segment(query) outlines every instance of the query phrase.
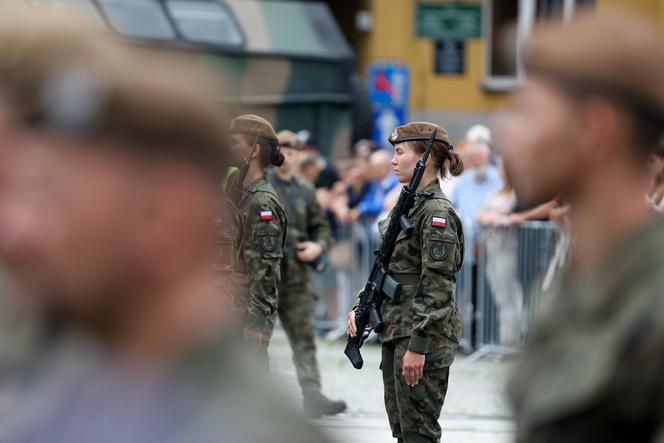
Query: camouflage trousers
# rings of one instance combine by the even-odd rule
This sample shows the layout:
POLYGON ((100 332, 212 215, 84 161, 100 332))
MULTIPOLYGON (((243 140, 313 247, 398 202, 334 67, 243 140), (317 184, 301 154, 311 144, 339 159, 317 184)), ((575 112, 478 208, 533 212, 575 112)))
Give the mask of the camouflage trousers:
POLYGON ((279 295, 278 315, 286 333, 293 352, 293 360, 296 370, 298 381, 304 396, 319 393, 321 389, 320 373, 316 357, 315 332, 314 318, 315 312, 315 296, 305 287, 285 287, 279 286, 279 295))
POLYGON ((382 344, 382 357, 381 368, 383 377, 385 406, 393 436, 401 443, 428 443, 441 442, 441 429, 438 421, 443 405, 448 386, 449 372, 449 366, 440 367, 425 364, 423 376, 418 384, 414 387, 407 386, 402 375, 402 364, 409 340, 404 338, 382 344))

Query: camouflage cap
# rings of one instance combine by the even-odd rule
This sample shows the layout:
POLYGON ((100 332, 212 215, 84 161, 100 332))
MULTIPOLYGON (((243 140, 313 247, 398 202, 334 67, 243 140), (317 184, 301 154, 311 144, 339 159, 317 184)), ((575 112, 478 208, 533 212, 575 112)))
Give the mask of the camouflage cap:
POLYGON ((298 150, 301 150, 303 146, 300 140, 297 135, 293 132, 289 130, 282 130, 277 134, 278 138, 279 146, 283 148, 290 148, 298 150))
POLYGON ((529 73, 543 74, 571 84, 577 85, 581 92, 595 92, 626 99, 664 119, 664 38, 645 20, 625 12, 607 11, 581 13, 565 26, 558 24, 545 24, 537 28, 525 46, 525 66, 529 73))
POLYGON ((445 143, 450 151, 454 148, 451 143, 450 144, 448 133, 440 126, 433 123, 425 122, 411 122, 407 124, 396 128, 390 133, 388 140, 393 146, 403 142, 412 141, 428 140, 435 129, 436 131, 435 140, 445 143))
POLYGON ((231 133, 262 137, 275 142, 278 143, 279 139, 271 124, 265 119, 257 115, 251 114, 244 114, 233 119, 230 126, 231 133))

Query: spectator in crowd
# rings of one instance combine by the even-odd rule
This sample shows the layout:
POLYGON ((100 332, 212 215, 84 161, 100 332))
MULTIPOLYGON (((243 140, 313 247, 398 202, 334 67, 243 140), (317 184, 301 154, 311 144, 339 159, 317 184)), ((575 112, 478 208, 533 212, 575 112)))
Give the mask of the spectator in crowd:
POLYGON ((377 150, 369 156, 368 175, 370 179, 368 190, 359 203, 349 212, 349 222, 355 222, 361 218, 374 219, 384 210, 384 202, 386 197, 398 184, 397 178, 393 172, 393 168, 390 162, 392 155, 386 150, 377 150))
POLYGON ((300 171, 300 176, 310 184, 314 185, 318 179, 320 172, 318 167, 318 163, 316 159, 312 157, 306 157, 302 159, 299 167, 300 171))
POLYGON ((353 154, 356 158, 360 158, 368 160, 372 153, 378 149, 378 147, 373 141, 365 139, 361 139, 356 142, 353 146, 353 154))
MULTIPOLYGON (((347 206, 348 210, 354 209, 361 202, 371 189, 371 178, 368 160, 360 157, 355 157, 352 166, 348 171, 344 181, 347 186, 347 206)), ((346 217, 342 217, 343 222, 348 222, 351 220, 346 220, 346 217)))
POLYGON ((480 226, 496 226, 515 225, 524 222, 534 220, 546 220, 550 219, 551 211, 560 207, 559 201, 555 199, 550 202, 545 203, 523 211, 518 211, 517 201, 513 186, 505 172, 503 159, 499 159, 497 166, 504 186, 489 197, 478 214, 477 221, 480 226))
POLYGON ((329 202, 329 207, 331 212, 335 217, 337 222, 341 224, 347 224, 351 222, 350 217, 350 211, 355 208, 368 192, 371 186, 368 169, 368 164, 366 160, 359 158, 352 158, 340 161, 341 180, 333 188, 330 193, 329 202))
POLYGON ((650 166, 650 174, 651 184, 650 189, 646 198, 648 205, 658 213, 664 213, 664 138, 661 139, 652 156, 650 166))
POLYGON ((333 187, 335 183, 339 181, 339 176, 337 171, 333 164, 326 157, 321 154, 316 141, 310 131, 306 130, 302 130, 297 133, 298 138, 302 144, 304 153, 303 158, 315 158, 318 169, 317 177, 315 183, 314 182, 316 188, 323 188, 329 190, 333 187))
POLYGON ((503 160, 498 160, 498 169, 504 186, 489 197, 478 214, 477 221, 481 226, 496 226, 512 224, 511 216, 517 205, 516 195, 512 186, 508 178, 505 173, 503 160))
POLYGON ((460 177, 450 196, 451 201, 458 210, 462 219, 469 223, 466 232, 474 238, 477 236, 477 218, 480 211, 489 197, 502 188, 503 183, 497 168, 490 163, 491 152, 486 139, 478 137, 473 142, 469 142, 467 156, 469 169, 460 177))

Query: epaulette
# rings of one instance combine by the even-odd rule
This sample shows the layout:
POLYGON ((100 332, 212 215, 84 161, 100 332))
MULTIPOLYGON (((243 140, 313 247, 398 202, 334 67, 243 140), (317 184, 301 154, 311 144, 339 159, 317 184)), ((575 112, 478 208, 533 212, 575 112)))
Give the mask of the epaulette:
POLYGON ((426 190, 416 194, 417 197, 424 198, 430 198, 434 196, 435 195, 434 192, 426 190))

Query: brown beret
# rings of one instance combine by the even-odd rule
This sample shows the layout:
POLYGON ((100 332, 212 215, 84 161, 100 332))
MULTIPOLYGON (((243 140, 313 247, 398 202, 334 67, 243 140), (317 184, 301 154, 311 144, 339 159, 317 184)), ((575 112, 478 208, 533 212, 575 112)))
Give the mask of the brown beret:
POLYGON ((211 73, 194 68, 184 58, 162 54, 158 56, 110 39, 88 29, 87 25, 69 16, 51 14, 43 10, 38 14, 20 14, 0 17, 0 98, 4 100, 18 123, 36 129, 43 128, 73 137, 112 138, 128 151, 159 157, 176 158, 201 166, 208 172, 222 174, 226 167, 225 140, 220 109, 210 98, 221 94, 211 73))
POLYGON ((659 118, 664 117, 664 39, 646 20, 624 12, 606 11, 580 13, 569 25, 545 24, 537 28, 525 46, 525 65, 528 73, 543 74, 577 86, 581 92, 600 93, 605 92, 607 96, 623 97, 653 113, 659 118))
POLYGON ((262 137, 273 141, 277 143, 279 142, 278 136, 270 123, 265 119, 257 115, 249 114, 246 114, 239 116, 232 120, 230 128, 231 133, 262 137))
POLYGON ((445 143, 451 151, 453 147, 449 140, 448 133, 440 126, 432 123, 424 122, 411 122, 407 124, 396 128, 390 133, 388 141, 394 146, 400 143, 410 141, 429 140, 430 137, 433 131, 436 130, 435 140, 445 143))
POLYGON ((282 130, 277 134, 278 138, 279 146, 298 150, 302 150, 302 144, 300 140, 294 132, 287 130, 282 130))

